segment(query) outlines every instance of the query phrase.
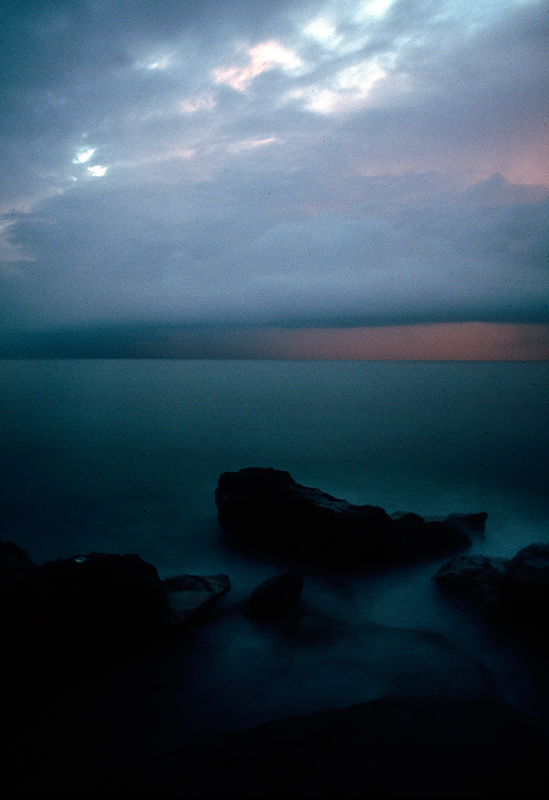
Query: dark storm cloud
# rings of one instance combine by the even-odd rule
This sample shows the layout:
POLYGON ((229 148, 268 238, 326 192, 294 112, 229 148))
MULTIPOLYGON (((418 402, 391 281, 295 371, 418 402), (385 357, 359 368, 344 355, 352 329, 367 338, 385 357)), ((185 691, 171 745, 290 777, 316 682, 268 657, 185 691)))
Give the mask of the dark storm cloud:
POLYGON ((415 2, 408 0, 361 2, 111 2, 4 3, 0 12, 3 115, 0 124, 2 147, 0 254, 1 308, 8 330, 119 320, 225 324, 334 325, 467 320, 540 322, 548 320, 547 224, 549 173, 546 160, 548 6, 547 2, 415 2))
MULTIPOLYGON (((199 197, 175 199, 156 220, 153 209, 163 196, 137 189, 130 198, 123 192, 99 192, 90 203, 77 204, 63 196, 46 202, 50 216, 25 216, 17 223, 15 243, 35 255, 36 261, 26 264, 21 293, 27 292, 29 305, 38 296, 48 310, 57 307, 55 323, 92 321, 96 317, 107 319, 179 319, 193 323, 238 321, 259 324, 372 324, 405 321, 461 320, 546 321, 548 317, 547 294, 548 269, 546 226, 548 201, 508 204, 494 202, 506 183, 492 180, 492 201, 480 216, 467 191, 460 197, 439 194, 438 203, 420 202, 404 206, 388 216, 364 214, 360 203, 350 209, 352 217, 328 210, 313 218, 281 218, 282 208, 265 220, 266 209, 257 198, 247 203, 241 197, 237 216, 230 215, 231 197, 228 191, 220 203, 217 187, 199 197)), ((362 196, 370 198, 376 191, 375 181, 362 180, 362 196)), ((288 205, 292 206, 292 186, 284 186, 288 205)))

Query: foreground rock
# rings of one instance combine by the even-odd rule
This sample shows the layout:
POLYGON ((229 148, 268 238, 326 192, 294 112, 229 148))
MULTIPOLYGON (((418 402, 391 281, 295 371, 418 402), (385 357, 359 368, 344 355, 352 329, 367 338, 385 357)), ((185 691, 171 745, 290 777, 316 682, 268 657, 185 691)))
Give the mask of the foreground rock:
POLYGON ((2 646, 2 678, 0 728, 3 796, 10 797, 41 798, 119 796, 105 788, 103 777, 117 759, 117 749, 129 746, 118 741, 117 731, 123 730, 123 738, 131 741, 134 725, 124 719, 134 712, 138 720, 147 694, 147 679, 143 677, 131 708, 121 703, 117 712, 105 718, 105 708, 116 701, 133 667, 177 646, 179 632, 184 631, 230 588, 227 575, 205 577, 186 575, 161 581, 155 567, 136 556, 98 553, 34 565, 24 550, 11 542, 0 544, 0 634, 2 646), (103 696, 108 686, 113 695, 109 703, 103 696))
POLYGON ((226 575, 206 577, 184 575, 161 582, 156 568, 136 555, 94 553, 37 565, 31 562, 25 550, 10 542, 0 543, 0 600, 3 610, 2 629, 3 639, 14 658, 25 657, 27 651, 45 649, 54 662, 67 652, 93 654, 104 649, 111 651, 144 644, 190 621, 201 611, 206 610, 231 587, 226 575))
POLYGON ((545 642, 546 636, 545 630, 549 611, 549 544, 532 544, 522 549, 511 559, 492 558, 482 555, 462 556, 456 557, 440 568, 433 578, 440 587, 467 597, 498 619, 529 634, 533 633, 545 642))
POLYGON ((198 798, 287 797, 289 788, 291 797, 432 798, 489 798, 544 797, 546 793, 545 769, 546 743, 543 734, 527 717, 495 700, 452 698, 418 698, 394 697, 364 703, 350 707, 272 721, 250 729, 221 734, 172 754, 137 770, 138 782, 132 773, 120 782, 126 797, 198 798))
POLYGON ((296 483, 288 472, 267 468, 247 468, 235 473, 228 472, 221 475, 215 494, 220 524, 224 531, 240 542, 257 550, 277 553, 289 557, 333 564, 337 562, 355 565, 379 562, 402 562, 454 552, 471 545, 471 536, 483 536, 486 513, 472 514, 453 514, 445 518, 425 520, 413 513, 389 515, 380 507, 368 505, 357 506, 335 498, 315 488, 308 488, 296 483))

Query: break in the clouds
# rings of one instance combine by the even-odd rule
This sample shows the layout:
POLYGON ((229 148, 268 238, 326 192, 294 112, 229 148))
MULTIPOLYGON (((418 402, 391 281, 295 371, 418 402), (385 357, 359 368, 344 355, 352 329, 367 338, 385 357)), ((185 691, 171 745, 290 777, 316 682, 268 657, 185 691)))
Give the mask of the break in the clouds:
POLYGON ((0 259, 1 307, 6 333, 115 322, 226 326, 331 327, 475 322, 549 323, 549 163, 547 159, 549 4, 540 0, 334 0, 327 2, 221 0, 199 3, 170 0, 59 0, 46 3, 5 1, 0 9, 2 98, 0 259))

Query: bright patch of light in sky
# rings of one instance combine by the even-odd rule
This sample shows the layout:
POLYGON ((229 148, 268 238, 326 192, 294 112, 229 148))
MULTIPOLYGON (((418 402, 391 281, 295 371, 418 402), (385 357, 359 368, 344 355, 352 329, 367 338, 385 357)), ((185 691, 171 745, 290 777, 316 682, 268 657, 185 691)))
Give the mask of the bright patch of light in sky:
POLYGON ((307 36, 320 42, 329 49, 336 49, 343 39, 342 34, 338 34, 336 25, 330 20, 324 17, 319 17, 304 27, 303 32, 307 36))
POLYGON ((255 78, 260 74, 278 67, 287 72, 295 72, 301 70, 303 66, 302 60, 292 51, 284 47, 276 41, 266 41, 247 49, 248 63, 242 66, 220 67, 214 70, 215 84, 226 84, 238 91, 244 92, 255 78))
POLYGON ((361 16, 370 16, 376 18, 383 17, 393 4, 395 0, 370 0, 362 4, 361 12, 361 16))
POLYGON ((73 163, 79 163, 83 164, 89 161, 97 150, 94 148, 90 148, 79 152, 75 158, 73 159, 73 163))
POLYGON ((335 80, 335 87, 344 92, 349 91, 357 95, 362 98, 366 97, 375 84, 388 74, 380 65, 377 59, 369 61, 364 61, 349 67, 338 73, 335 80))
POLYGON ((138 70, 155 71, 162 71, 167 69, 174 64, 176 53, 175 51, 167 52, 158 51, 150 55, 142 58, 133 63, 134 68, 138 70))
POLYGON ((106 173, 108 168, 104 166, 99 165, 95 165, 87 168, 89 174, 94 177, 103 177, 106 173))
POLYGON ((354 64, 335 73, 327 85, 313 84, 307 87, 294 90, 288 94, 288 99, 301 99, 308 110, 323 114, 330 114, 355 110, 367 103, 370 93, 379 81, 386 77, 388 73, 381 65, 378 59, 374 58, 354 64))
POLYGON ((161 70, 165 69, 170 65, 171 61, 171 57, 167 55, 162 57, 147 64, 147 69, 152 70, 161 70))

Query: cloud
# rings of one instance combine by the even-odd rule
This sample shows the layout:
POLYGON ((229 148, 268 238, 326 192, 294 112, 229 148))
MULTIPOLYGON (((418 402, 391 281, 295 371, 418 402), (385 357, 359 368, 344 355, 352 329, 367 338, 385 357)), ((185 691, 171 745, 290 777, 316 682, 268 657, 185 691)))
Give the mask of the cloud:
POLYGON ((548 317, 547 234, 549 171, 547 164, 547 2, 510 0, 484 3, 407 0, 364 2, 259 2, 157 3, 77 2, 6 4, 0 12, 4 32, 1 137, 3 152, 0 180, 0 283, 2 312, 8 330, 110 320, 168 320, 182 323, 305 326, 474 321, 546 322, 548 317))
MULTIPOLYGON (((169 319, 197 323, 237 321, 243 324, 376 324, 383 322, 460 320, 509 321, 545 321, 548 317, 547 200, 510 204, 498 202, 500 195, 513 189, 499 178, 464 192, 448 193, 435 204, 425 201, 393 209, 380 205, 374 215, 370 205, 358 203, 342 215, 337 209, 295 219, 279 218, 276 213, 265 221, 263 206, 230 202, 230 192, 218 198, 216 185, 198 197, 175 200, 160 214, 154 210, 164 195, 134 190, 130 198, 118 191, 98 190, 90 201, 77 203, 66 196, 42 202, 42 214, 24 215, 11 227, 12 246, 34 254, 34 259, 17 264, 25 277, 19 283, 22 300, 40 296, 42 307, 56 324, 101 319, 169 319), (472 201, 477 193, 482 197, 482 205, 472 201), (489 184, 495 199, 488 203, 489 184)), ((371 197, 377 182, 362 180, 363 197, 371 197)), ((395 180, 388 197, 407 194, 395 180)), ((284 184, 290 207, 292 188, 299 192, 299 185, 284 184)))

